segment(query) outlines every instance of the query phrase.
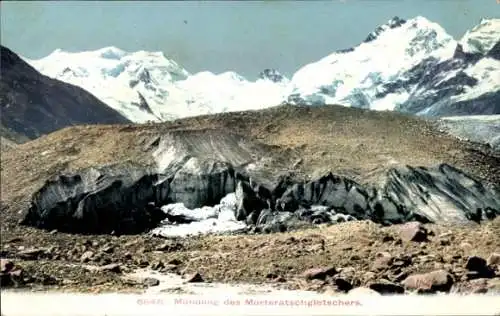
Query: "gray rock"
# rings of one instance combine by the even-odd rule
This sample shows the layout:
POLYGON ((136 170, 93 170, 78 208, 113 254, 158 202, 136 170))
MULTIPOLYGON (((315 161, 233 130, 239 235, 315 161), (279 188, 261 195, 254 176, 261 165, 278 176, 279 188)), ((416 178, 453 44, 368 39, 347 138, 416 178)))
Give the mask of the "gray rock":
POLYGON ((187 277, 187 281, 185 282, 192 283, 197 283, 204 282, 204 280, 200 273, 195 273, 188 276, 187 277))
POLYGON ((379 280, 381 281, 370 283, 369 288, 383 295, 390 294, 404 294, 405 291, 403 287, 397 284, 390 282, 386 280, 379 280))
POLYGON ((149 287, 158 286, 160 283, 159 279, 148 277, 141 282, 145 285, 149 287))
POLYGON ((22 250, 17 254, 21 259, 28 260, 35 260, 39 258, 45 251, 44 249, 31 248, 29 249, 22 250))
POLYGON ((110 263, 112 264, 109 264, 99 267, 99 271, 110 272, 116 273, 120 273, 122 272, 121 267, 120 265, 115 263, 110 263))

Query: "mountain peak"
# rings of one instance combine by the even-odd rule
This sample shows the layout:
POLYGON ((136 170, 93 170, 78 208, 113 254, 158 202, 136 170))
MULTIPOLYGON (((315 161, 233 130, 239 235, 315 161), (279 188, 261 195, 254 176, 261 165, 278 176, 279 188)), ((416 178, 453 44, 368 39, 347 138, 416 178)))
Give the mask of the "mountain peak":
POLYGON ((264 70, 259 74, 258 78, 264 80, 268 80, 275 83, 278 83, 286 81, 286 79, 278 70, 274 69, 269 69, 269 68, 264 70))
POLYGON ((125 56, 128 53, 118 48, 113 46, 109 46, 98 50, 96 51, 102 58, 109 59, 114 59, 118 60, 125 56))
POLYGON ((398 27, 405 23, 407 21, 397 16, 395 16, 387 22, 387 25, 394 27, 398 27))
POLYGON ((463 47, 465 52, 470 53, 474 53, 485 54, 493 48, 500 40, 500 19, 488 19, 482 18, 480 23, 465 33, 461 40, 459 41, 463 47))

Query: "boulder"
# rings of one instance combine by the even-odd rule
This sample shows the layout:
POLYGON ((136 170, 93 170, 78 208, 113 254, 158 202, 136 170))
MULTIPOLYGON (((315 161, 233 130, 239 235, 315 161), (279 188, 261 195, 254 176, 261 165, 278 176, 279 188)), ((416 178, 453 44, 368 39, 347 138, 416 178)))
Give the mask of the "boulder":
POLYGON ((334 268, 312 268, 307 270, 303 272, 303 277, 308 280, 315 280, 313 279, 321 280, 325 280, 327 276, 332 276, 336 274, 337 274, 337 270, 334 268))
POLYGON ((390 267, 394 260, 390 253, 386 252, 380 252, 376 254, 376 257, 373 264, 373 269, 378 270, 382 270, 386 269, 390 267))
POLYGON ((200 273, 194 273, 192 274, 187 276, 186 281, 186 282, 191 283, 197 283, 204 282, 204 278, 202 277, 200 273))
POLYGON ((146 279, 145 277, 142 281, 143 284, 148 287, 158 286, 160 283, 159 279, 148 277, 146 279))
POLYGON ((370 283, 369 288, 383 295, 388 294, 404 294, 405 291, 403 287, 399 285, 386 280, 381 280, 376 282, 370 283))
POLYGON ((400 229, 400 236, 403 241, 423 242, 428 241, 428 233, 426 229, 421 223, 417 222, 409 222, 411 223, 404 224, 400 229))
POLYGON ((349 292, 353 287, 351 283, 345 279, 343 278, 337 277, 336 279, 335 277, 334 283, 336 286, 338 291, 343 292, 349 292))
POLYGON ((7 259, 1 258, 0 261, 0 273, 7 273, 11 271, 14 267, 14 265, 13 261, 7 259))
POLYGON ((423 292, 449 292, 454 283, 453 277, 447 271, 443 270, 437 270, 428 273, 420 274, 413 274, 409 276, 402 282, 405 288, 412 290, 415 290, 423 292))
POLYGON ((472 256, 468 258, 465 268, 470 271, 480 272, 487 268, 487 261, 484 259, 480 257, 476 256, 472 256))
POLYGON ((22 268, 16 265, 13 261, 6 259, 1 258, 0 261, 0 269, 1 267, 0 276, 0 287, 4 288, 23 285, 26 274, 22 268))
POLYGON ((466 275, 468 279, 491 278, 495 277, 495 272, 493 268, 487 265, 487 261, 483 258, 476 256, 472 256, 468 258, 465 268, 470 271, 466 275))

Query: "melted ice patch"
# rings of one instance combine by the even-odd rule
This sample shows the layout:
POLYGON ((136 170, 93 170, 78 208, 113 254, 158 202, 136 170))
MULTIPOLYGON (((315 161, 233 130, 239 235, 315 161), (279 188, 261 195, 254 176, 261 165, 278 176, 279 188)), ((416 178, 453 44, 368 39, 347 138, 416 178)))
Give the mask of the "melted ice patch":
POLYGON ((222 199, 219 204, 212 207, 206 206, 194 209, 189 209, 182 203, 169 204, 162 207, 163 211, 171 215, 181 215, 195 221, 188 224, 173 224, 165 222, 159 227, 153 230, 151 234, 167 237, 183 237, 187 236, 214 233, 221 233, 237 231, 246 227, 245 222, 237 221, 234 214, 237 204, 235 193, 230 193, 222 199))

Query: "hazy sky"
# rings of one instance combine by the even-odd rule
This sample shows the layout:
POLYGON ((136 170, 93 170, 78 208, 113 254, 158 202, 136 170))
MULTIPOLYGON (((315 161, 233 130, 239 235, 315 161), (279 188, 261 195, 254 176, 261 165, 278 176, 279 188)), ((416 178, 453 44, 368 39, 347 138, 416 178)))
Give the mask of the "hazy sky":
POLYGON ((232 70, 250 78, 255 77, 264 68, 276 68, 288 76, 303 65, 325 56, 336 50, 350 47, 359 43, 378 25, 382 24, 394 16, 409 18, 420 15, 439 23, 453 36, 460 37, 468 29, 477 24, 482 17, 500 18, 500 5, 494 0, 349 0, 311 1, 191 1, 181 2, 117 1, 7 2, 1 1, 1 38, 2 44, 29 58, 42 58, 58 48, 69 51, 93 50, 107 46, 115 46, 128 51, 144 50, 161 51, 191 72, 209 70, 217 73, 232 70))

